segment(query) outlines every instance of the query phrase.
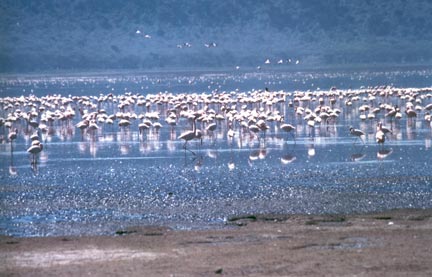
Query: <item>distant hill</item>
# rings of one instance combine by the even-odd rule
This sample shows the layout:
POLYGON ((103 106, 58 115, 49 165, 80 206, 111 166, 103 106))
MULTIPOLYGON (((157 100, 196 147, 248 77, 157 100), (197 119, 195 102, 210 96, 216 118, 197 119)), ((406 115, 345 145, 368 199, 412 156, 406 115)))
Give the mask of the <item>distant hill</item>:
POLYGON ((69 70, 163 69, 178 68, 200 68, 276 66, 278 61, 287 67, 297 62, 304 66, 321 66, 375 64, 432 64, 432 0, 361 0, 357 1, 339 0, 268 0, 264 1, 246 0, 200 0, 146 0, 142 1, 90 0, 49 1, 3 0, 0 3, 0 72, 27 72, 69 70), (270 65, 264 64, 265 59, 270 60, 270 65))

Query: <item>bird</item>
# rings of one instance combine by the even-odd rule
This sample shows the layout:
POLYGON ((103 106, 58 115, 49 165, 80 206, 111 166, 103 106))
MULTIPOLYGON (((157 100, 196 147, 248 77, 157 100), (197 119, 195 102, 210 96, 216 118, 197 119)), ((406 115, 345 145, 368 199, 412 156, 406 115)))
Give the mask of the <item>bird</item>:
POLYGON ((417 117, 417 113, 413 108, 409 107, 408 107, 405 112, 408 118, 408 123, 410 126, 413 122, 413 118, 415 119, 417 117))
POLYGON ((204 45, 206 48, 217 47, 217 44, 215 42, 211 42, 209 43, 205 43, 204 45))
POLYGON ((43 149, 43 144, 39 142, 34 141, 34 142, 27 150, 28 153, 32 154, 32 160, 31 165, 36 164, 37 160, 37 156, 43 149))
POLYGON ((261 119, 259 120, 258 120, 256 124, 261 131, 263 131, 264 135, 265 138, 266 132, 270 127, 267 124, 265 120, 261 119))
POLYGON ((198 118, 198 114, 195 114, 192 123, 192 130, 189 130, 182 133, 178 138, 179 139, 184 140, 185 142, 183 146, 183 147, 185 150, 189 150, 191 153, 195 155, 195 153, 189 149, 187 149, 187 142, 196 138, 201 138, 202 134, 200 135, 199 136, 196 127, 196 119, 198 118))
POLYGON ((40 138, 38 132, 34 132, 30 137, 31 141, 39 141, 40 138))
POLYGON ((87 130, 88 130, 91 137, 94 138, 97 133, 97 131, 99 128, 97 124, 93 119, 91 122, 90 120, 87 130))
POLYGON ((408 118, 412 118, 417 117, 417 112, 412 108, 407 108, 405 112, 408 118))
POLYGON ((202 145, 203 139, 202 140, 203 134, 203 133, 200 129, 196 129, 196 133, 195 138, 196 139, 200 140, 200 145, 202 145))
POLYGON ((293 125, 285 123, 281 125, 280 128, 282 130, 286 132, 290 132, 296 129, 293 125))
POLYGON ((280 126, 280 129, 290 134, 292 134, 292 135, 294 139, 295 142, 295 137, 293 131, 297 130, 296 129, 293 125, 285 123, 280 126))
POLYGON ((150 120, 147 121, 143 122, 138 125, 139 130, 139 134, 141 135, 145 135, 146 133, 153 125, 150 120))
POLYGON ((9 132, 8 137, 9 140, 11 144, 12 144, 12 143, 17 137, 18 131, 16 127, 14 130, 9 132))
POLYGON ((387 127, 382 125, 382 122, 379 122, 377 125, 377 131, 380 130, 384 133, 385 137, 388 133, 392 134, 392 133, 391 129, 387 127))
POLYGON ((130 124, 131 126, 131 122, 129 120, 125 119, 121 119, 118 124, 118 126, 122 128, 122 127, 125 128, 129 126, 130 124))
POLYGON ((156 132, 157 133, 159 133, 159 130, 164 126, 159 122, 154 122, 152 125, 156 132))
POLYGON ((140 35, 141 35, 145 38, 147 39, 151 39, 152 38, 151 35, 147 34, 142 34, 141 30, 137 29, 139 30, 136 30, 135 34, 140 35))
POLYGON ((363 139, 363 138, 365 135, 366 134, 362 131, 358 129, 355 129, 351 126, 349 129, 351 135, 355 136, 363 142, 361 143, 365 143, 363 139))
POLYGON ((214 137, 214 131, 215 131, 217 127, 217 123, 215 122, 213 122, 209 124, 205 129, 207 133, 209 136, 210 137, 214 137))
POLYGON ((233 137, 234 139, 235 133, 231 125, 230 124, 229 129, 227 132, 227 136, 228 140, 231 140, 232 142, 233 137))
POLYGON ((207 132, 212 134, 217 127, 217 124, 214 122, 210 123, 206 128, 206 130, 207 132))
POLYGON ((16 127, 14 130, 9 132, 8 137, 9 140, 11 145, 11 152, 13 155, 13 142, 17 137, 18 131, 16 127))
POLYGON ((379 125, 377 129, 377 131, 375 135, 376 142, 379 144, 384 145, 385 139, 385 134, 383 130, 382 132, 381 125, 379 125))
POLYGON ((83 120, 77 123, 75 126, 81 130, 81 137, 83 140, 84 134, 84 132, 87 127, 88 129, 89 123, 90 122, 86 119, 84 120, 83 120))
POLYGON ((251 124, 248 126, 248 130, 256 135, 260 130, 260 128, 255 124, 251 124))

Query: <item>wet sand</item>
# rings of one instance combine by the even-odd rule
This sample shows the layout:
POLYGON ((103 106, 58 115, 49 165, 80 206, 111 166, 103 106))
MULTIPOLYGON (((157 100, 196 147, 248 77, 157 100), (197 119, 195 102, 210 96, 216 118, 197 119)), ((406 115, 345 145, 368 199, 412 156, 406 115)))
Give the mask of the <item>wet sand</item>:
POLYGON ((328 276, 432 276, 432 209, 427 210, 398 210, 372 214, 315 216, 307 215, 250 215, 229 219, 227 228, 219 229, 187 231, 172 230, 164 227, 139 227, 120 230, 111 236, 27 238, 0 237, 0 276, 181 276, 328 276))

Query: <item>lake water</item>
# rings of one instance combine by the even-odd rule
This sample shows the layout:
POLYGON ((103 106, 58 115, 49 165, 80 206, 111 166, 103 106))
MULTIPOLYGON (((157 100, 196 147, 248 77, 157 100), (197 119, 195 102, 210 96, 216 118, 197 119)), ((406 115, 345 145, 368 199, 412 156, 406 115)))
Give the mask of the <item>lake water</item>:
MULTIPOLYGON (((363 100, 364 94, 350 106, 346 106, 344 92, 371 86, 393 86, 397 88, 427 88, 417 96, 422 107, 431 103, 432 71, 428 69, 396 70, 385 71, 249 72, 213 72, 91 75, 2 77, 0 83, 0 117, 5 118, 13 111, 20 109, 23 114, 33 108, 23 103, 11 108, 5 104, 6 97, 60 95, 66 97, 96 96, 89 101, 97 107, 85 106, 76 100, 70 105, 77 113, 70 123, 55 119, 48 132, 40 134, 44 147, 35 164, 26 149, 31 145, 30 135, 34 132, 24 119, 17 119, 12 125, 18 129, 18 138, 11 144, 7 139, 8 131, 3 125, 0 129, 0 235, 41 236, 111 234, 133 225, 165 225, 175 228, 199 228, 222 227, 230 216, 258 213, 351 213, 376 211, 398 208, 432 208, 432 170, 431 127, 424 117, 426 110, 418 110, 416 119, 408 119, 404 113, 407 100, 396 96, 377 97, 370 101, 363 100), (111 125, 100 123, 98 131, 81 133, 75 126, 81 119, 78 107, 91 111, 105 109, 107 114, 117 114, 121 96, 156 95, 160 93, 214 95, 226 94, 234 100, 237 94, 260 90, 264 93, 266 87, 271 93, 282 90, 287 100, 268 107, 262 104, 226 105, 230 110, 255 109, 284 115, 284 121, 297 127, 294 135, 283 132, 276 121, 267 121, 268 131, 254 134, 233 123, 234 138, 227 137, 230 126, 226 120, 217 121, 217 129, 212 133, 204 132, 202 144, 197 140, 189 141, 185 150, 179 134, 192 128, 190 120, 179 117, 176 126, 172 128, 164 121, 170 107, 153 102, 147 107, 132 103, 125 109, 138 115, 151 111, 159 111, 162 128, 158 131, 153 128, 141 135, 137 126, 143 121, 135 118, 128 128, 119 128, 118 119, 111 125), (332 107, 341 111, 337 119, 310 127, 302 116, 296 114, 296 107, 315 109, 319 105, 318 100, 289 104, 298 92, 311 91, 312 96, 332 90, 341 92, 332 107), (403 118, 391 121, 382 110, 375 119, 361 120, 359 108, 364 104, 377 108, 382 102, 401 107, 403 118), (388 134, 384 145, 378 145, 374 139, 378 120, 391 127, 393 134, 388 134), (349 126, 360 129, 366 133, 364 143, 349 133, 349 126), (97 101, 98 97, 111 94, 119 101, 97 101)), ((204 103, 189 103, 189 109, 203 109, 204 103)), ((217 111, 222 107, 209 102, 207 107, 217 111)), ((47 109, 59 110, 61 104, 47 109)), ((42 105, 43 101, 35 100, 36 105, 42 105)), ((323 97, 327 106, 330 98, 323 97)), ((199 123, 198 127, 204 129, 204 123, 199 123)))

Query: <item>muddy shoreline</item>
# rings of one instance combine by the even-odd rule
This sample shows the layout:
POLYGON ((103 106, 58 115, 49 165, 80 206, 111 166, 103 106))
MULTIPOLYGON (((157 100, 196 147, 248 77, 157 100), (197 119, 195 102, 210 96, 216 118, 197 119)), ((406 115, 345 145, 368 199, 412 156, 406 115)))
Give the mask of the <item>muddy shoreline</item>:
POLYGON ((186 231, 154 226, 142 226, 120 230, 111 236, 20 238, 2 236, 0 240, 0 276, 80 276, 89 274, 95 276, 115 276, 119 275, 136 276, 210 276, 214 275, 241 276, 275 276, 279 275, 306 276, 329 275, 335 276, 348 275, 371 276, 430 276, 432 272, 432 209, 418 210, 407 209, 368 214, 348 215, 248 215, 232 218, 228 222, 231 228, 186 231))

